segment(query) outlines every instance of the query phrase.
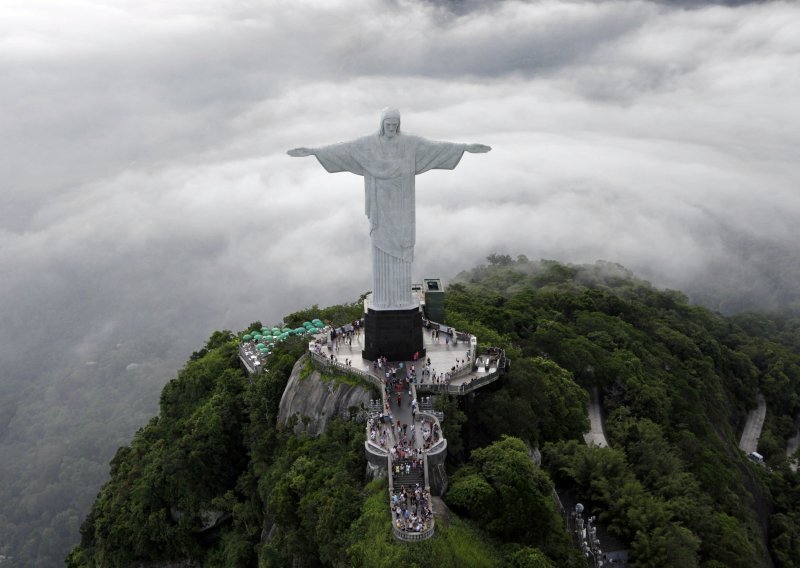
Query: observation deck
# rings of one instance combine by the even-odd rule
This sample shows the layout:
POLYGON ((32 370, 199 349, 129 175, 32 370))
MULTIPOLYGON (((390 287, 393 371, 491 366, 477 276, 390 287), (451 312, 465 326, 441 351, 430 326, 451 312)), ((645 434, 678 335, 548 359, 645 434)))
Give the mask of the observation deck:
POLYGON ((428 400, 424 401, 418 395, 428 393, 441 393, 463 396, 497 380, 509 367, 504 352, 498 348, 489 348, 478 354, 476 337, 427 320, 423 329, 426 356, 418 361, 409 361, 380 363, 362 358, 364 338, 363 330, 343 330, 332 339, 329 328, 309 342, 309 350, 315 366, 324 372, 352 374, 372 383, 381 394, 381 399, 373 403, 366 426, 365 450, 371 463, 385 464, 389 483, 389 501, 394 536, 402 541, 416 541, 428 539, 435 533, 435 523, 431 500, 431 468, 442 470, 448 444, 440 423, 441 414, 433 411, 428 400), (422 372, 429 360, 429 372, 422 372))

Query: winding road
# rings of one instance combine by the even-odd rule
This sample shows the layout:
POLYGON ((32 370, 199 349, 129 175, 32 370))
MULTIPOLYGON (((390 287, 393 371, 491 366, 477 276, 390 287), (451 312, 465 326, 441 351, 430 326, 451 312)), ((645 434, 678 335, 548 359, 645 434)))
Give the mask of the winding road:
POLYGON ((757 396, 758 405, 756 409, 750 411, 739 443, 739 447, 745 454, 749 454, 757 450, 758 443, 765 419, 767 407, 765 399, 760 392, 757 396))
POLYGON ((602 421, 602 413, 599 398, 599 393, 596 386, 590 389, 590 400, 588 409, 588 413, 591 427, 590 431, 583 435, 586 443, 590 446, 609 447, 603 430, 602 421))
POLYGON ((794 472, 798 472, 798 461, 791 458, 800 446, 800 415, 798 415, 795 420, 795 424, 796 432, 794 436, 790 438, 787 444, 787 458, 789 459, 790 467, 794 472))

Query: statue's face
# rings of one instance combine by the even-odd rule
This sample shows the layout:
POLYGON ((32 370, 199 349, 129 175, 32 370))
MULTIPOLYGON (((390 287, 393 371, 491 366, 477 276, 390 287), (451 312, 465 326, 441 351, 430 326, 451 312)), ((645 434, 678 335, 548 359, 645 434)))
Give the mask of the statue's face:
POLYGON ((383 128, 385 136, 392 137, 396 135, 399 127, 400 123, 399 119, 395 118, 386 118, 383 122, 383 128))

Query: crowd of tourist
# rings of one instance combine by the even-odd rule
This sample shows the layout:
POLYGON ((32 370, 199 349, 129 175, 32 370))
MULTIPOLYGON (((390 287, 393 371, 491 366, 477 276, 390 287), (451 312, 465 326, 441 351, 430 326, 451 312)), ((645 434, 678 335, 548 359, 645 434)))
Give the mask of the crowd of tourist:
MULTIPOLYGON (((439 423, 430 413, 430 406, 424 399, 422 411, 415 397, 415 386, 425 383, 451 385, 451 380, 463 370, 475 364, 479 369, 488 371, 490 365, 498 364, 502 357, 502 351, 494 347, 476 359, 471 350, 461 351, 455 357, 455 364, 441 373, 432 367, 431 358, 415 353, 410 361, 391 361, 385 356, 379 357, 371 363, 372 369, 365 367, 361 368, 383 384, 383 409, 376 403, 367 422, 367 444, 372 446, 378 455, 388 455, 390 469, 392 522, 395 529, 410 533, 408 539, 420 538, 413 535, 428 530, 433 522, 429 491, 425 489, 426 471, 426 455, 444 440, 439 423)), ((312 352, 332 365, 341 368, 352 368, 353 362, 349 357, 339 362, 339 346, 352 349, 352 340, 360 335, 362 327, 356 322, 351 326, 333 329, 329 328, 310 345, 312 352)), ((433 342, 438 342, 441 335, 454 346, 465 337, 451 329, 431 329, 433 342)), ((459 384, 462 391, 468 383, 459 384)))
POLYGON ((386 450, 390 447, 393 447, 393 436, 391 422, 387 421, 370 418, 368 422, 369 438, 370 442, 380 447, 381 449, 386 450))
MULTIPOLYGON (((391 499, 392 521, 396 529, 409 533, 422 532, 430 528, 433 522, 429 494, 421 485, 425 475, 425 461, 424 452, 440 440, 442 436, 438 423, 428 415, 419 413, 418 401, 413 396, 414 391, 412 385, 418 378, 416 365, 390 362, 382 356, 373 363, 373 371, 384 378, 385 397, 382 411, 369 418, 367 428, 370 443, 388 452, 394 490, 391 499), (390 401, 396 394, 398 407, 402 407, 407 392, 409 397, 406 402, 411 408, 411 419, 408 424, 394 418, 390 401)), ((419 361, 423 369, 428 369, 429 361, 419 361)))
POLYGON ((420 425, 423 441, 423 447, 426 451, 438 443, 441 438, 441 432, 438 423, 432 420, 426 420, 421 415, 420 420, 420 425))
POLYGON ((399 530, 411 532, 423 532, 431 526, 433 516, 430 505, 430 493, 416 484, 414 488, 401 487, 392 492, 391 505, 394 526, 399 530))
POLYGON ((352 324, 336 328, 331 329, 329 335, 330 344, 331 348, 338 352, 340 346, 352 346, 353 338, 358 338, 361 333, 362 323, 358 320, 354 320, 352 324))

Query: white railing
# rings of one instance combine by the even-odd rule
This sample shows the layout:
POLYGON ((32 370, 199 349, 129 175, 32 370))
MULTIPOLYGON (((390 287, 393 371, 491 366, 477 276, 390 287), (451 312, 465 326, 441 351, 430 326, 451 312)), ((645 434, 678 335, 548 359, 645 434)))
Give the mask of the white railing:
POLYGON ((430 522, 430 527, 420 532, 411 531, 407 531, 397 528, 393 523, 393 530, 394 536, 400 540, 407 541, 420 541, 425 540, 433 536, 435 531, 435 524, 432 518, 430 522))
POLYGON ((500 373, 499 369, 481 377, 459 385, 453 385, 439 384, 423 382, 416 385, 419 391, 427 393, 442 393, 456 395, 462 395, 467 394, 485 385, 495 381, 499 378, 500 373))
POLYGON ((322 371, 332 371, 345 374, 351 374, 363 378, 376 386, 383 392, 384 385, 382 380, 378 377, 366 371, 344 364, 320 354, 313 351, 309 351, 313 362, 318 369, 322 371))

